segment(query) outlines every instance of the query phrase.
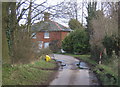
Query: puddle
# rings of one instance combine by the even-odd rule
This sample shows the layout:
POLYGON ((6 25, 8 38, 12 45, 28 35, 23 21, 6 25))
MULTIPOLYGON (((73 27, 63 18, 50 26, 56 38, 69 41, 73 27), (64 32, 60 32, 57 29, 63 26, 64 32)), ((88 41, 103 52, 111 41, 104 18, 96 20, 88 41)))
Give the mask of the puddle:
POLYGON ((74 70, 79 69, 89 69, 88 65, 84 62, 81 62, 77 61, 73 63, 69 64, 66 64, 64 60, 55 60, 57 61, 59 66, 60 66, 59 70, 68 69, 74 70))
POLYGON ((64 61, 65 60, 60 60, 56 59, 55 61, 59 63, 63 63, 64 61))
POLYGON ((49 84, 52 85, 69 85, 67 84, 72 85, 99 85, 98 81, 96 77, 92 71, 91 72, 90 68, 86 63, 73 58, 74 57, 69 58, 71 57, 69 56, 62 55, 62 58, 60 54, 60 56, 57 56, 56 62, 58 62, 59 67, 59 71, 57 77, 49 84))
POLYGON ((78 70, 79 68, 80 72, 82 70, 88 70, 89 74, 90 81, 92 85, 99 85, 98 82, 98 80, 95 75, 91 70, 88 69, 90 69, 88 65, 84 62, 77 61, 71 64, 64 64, 66 63, 62 60, 57 60, 55 61, 59 62, 59 66, 60 66, 59 70, 61 71, 66 69, 73 70, 78 70))
POLYGON ((84 62, 79 62, 81 61, 73 63, 79 68, 82 69, 89 69, 88 65, 84 62))
POLYGON ((67 64, 66 66, 60 66, 59 70, 68 69, 68 68, 67 64))
POLYGON ((60 60, 56 59, 56 62, 58 62, 59 67, 58 71, 59 70, 67 69, 68 66, 65 62, 64 64, 64 60, 60 60))

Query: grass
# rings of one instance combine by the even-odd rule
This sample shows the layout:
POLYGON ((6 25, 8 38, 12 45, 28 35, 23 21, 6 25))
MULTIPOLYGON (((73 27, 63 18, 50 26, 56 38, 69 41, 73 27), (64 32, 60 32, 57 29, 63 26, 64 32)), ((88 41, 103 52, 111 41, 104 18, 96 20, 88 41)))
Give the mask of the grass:
POLYGON ((85 61, 86 62, 94 65, 97 64, 94 60, 91 59, 89 54, 83 55, 77 55, 71 54, 67 54, 65 55, 69 55, 81 60, 85 61))
POLYGON ((104 64, 98 65, 94 69, 94 70, 98 74, 99 78, 101 80, 102 84, 104 84, 104 85, 118 85, 118 73, 114 72, 111 67, 105 65, 104 64), (100 70, 100 69, 103 69, 103 70, 100 70), (114 79, 114 78, 116 78, 114 79), (115 82, 115 81, 117 81, 115 82), (116 80, 115 79, 116 79, 116 80))
POLYGON ((99 80, 101 81, 102 85, 118 85, 118 72, 115 72, 112 67, 108 66, 109 65, 101 64, 102 65, 97 64, 97 62, 91 59, 90 56, 91 55, 78 55, 70 54, 66 54, 64 55, 69 55, 81 60, 90 64, 91 65, 93 65, 91 67, 93 72, 94 71, 95 72, 99 80), (116 83, 114 79, 114 77, 116 79, 116 83), (108 75, 110 76, 107 76, 108 75))
POLYGON ((50 60, 53 62, 46 62, 45 60, 41 59, 38 61, 36 61, 31 64, 27 64, 21 65, 12 66, 9 64, 4 64, 2 68, 2 74, 3 72, 2 77, 2 84, 5 85, 40 85, 47 84, 45 83, 49 80, 47 79, 50 78, 51 74, 55 72, 56 71, 50 70, 42 70, 38 68, 34 68, 36 67, 45 68, 55 68, 56 66, 56 64, 54 60, 50 60))

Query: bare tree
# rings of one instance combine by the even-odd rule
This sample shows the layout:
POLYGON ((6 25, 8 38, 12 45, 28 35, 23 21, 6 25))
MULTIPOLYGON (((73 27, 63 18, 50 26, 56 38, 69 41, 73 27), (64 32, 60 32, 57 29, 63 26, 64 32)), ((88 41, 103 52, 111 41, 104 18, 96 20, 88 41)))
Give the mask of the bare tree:
POLYGON ((54 7, 54 12, 52 12, 54 17, 57 18, 62 18, 63 20, 63 18, 68 20, 73 19, 79 20, 80 16, 79 11, 81 8, 80 4, 78 4, 77 0, 71 1, 73 0, 67 1, 68 0, 64 1, 61 5, 54 7))
POLYGON ((31 40, 31 26, 34 22, 34 21, 38 19, 42 19, 44 17, 42 16, 44 12, 50 9, 54 9, 52 8, 56 6, 59 4, 51 6, 46 6, 47 0, 43 1, 41 4, 37 4, 36 5, 35 0, 19 0, 19 2, 8 2, 8 8, 4 9, 3 7, 3 10, 7 11, 5 12, 4 12, 7 17, 5 18, 9 21, 5 21, 6 24, 7 22, 7 26, 3 28, 7 29, 5 31, 7 35, 8 43, 9 49, 10 47, 9 53, 10 51, 11 61, 13 64, 21 61, 25 60, 25 59, 29 61, 33 56, 32 44, 33 44, 31 40), (24 27, 20 26, 20 24, 18 24, 22 21, 20 20, 24 20, 25 22, 24 27))
POLYGON ((93 51, 93 56, 96 57, 96 60, 99 60, 100 54, 102 51, 103 53, 104 46, 103 48, 102 42, 105 36, 107 35, 109 36, 114 35, 118 35, 118 22, 117 18, 118 18, 117 12, 117 8, 114 8, 114 5, 116 5, 116 3, 113 5, 108 9, 110 13, 108 14, 110 15, 106 15, 104 11, 103 10, 101 11, 96 11, 96 18, 93 18, 91 22, 92 26, 93 31, 92 29, 93 34, 91 35, 90 40, 91 47, 93 51))

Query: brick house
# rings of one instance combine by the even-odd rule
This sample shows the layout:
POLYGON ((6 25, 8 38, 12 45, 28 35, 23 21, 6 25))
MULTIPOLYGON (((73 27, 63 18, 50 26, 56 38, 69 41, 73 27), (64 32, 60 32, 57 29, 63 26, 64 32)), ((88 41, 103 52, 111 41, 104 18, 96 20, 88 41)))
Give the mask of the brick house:
POLYGON ((39 21, 41 22, 37 23, 32 26, 32 31, 34 31, 33 36, 34 34, 33 41, 37 41, 38 43, 38 45, 40 49, 43 48, 51 47, 52 48, 58 48, 56 47, 61 48, 61 44, 62 40, 66 37, 71 30, 71 29, 68 28, 54 21, 52 21, 49 19, 50 15, 49 13, 45 13, 44 16, 44 21, 39 21))

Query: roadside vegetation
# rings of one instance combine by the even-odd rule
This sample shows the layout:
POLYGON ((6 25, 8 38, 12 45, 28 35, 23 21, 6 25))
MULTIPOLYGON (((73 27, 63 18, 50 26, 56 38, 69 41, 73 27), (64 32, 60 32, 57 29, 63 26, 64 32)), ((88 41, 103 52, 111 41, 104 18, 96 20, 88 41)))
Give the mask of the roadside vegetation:
POLYGON ((3 77, 2 81, 2 84, 5 85, 47 85, 52 78, 51 76, 56 72, 57 68, 56 66, 57 66, 54 60, 49 61, 51 62, 46 62, 44 59, 40 59, 37 61, 35 61, 31 63, 27 64, 19 64, 15 66, 13 66, 10 64, 3 64, 2 69, 3 67, 2 74, 3 72, 2 79, 3 77))
MULTIPOLYGON (((119 43, 120 39, 119 35, 118 30, 120 27, 118 21, 120 21, 120 17, 117 15, 120 15, 120 2, 101 2, 101 9, 97 9, 97 2, 90 2, 85 5, 86 7, 87 16, 83 17, 82 15, 82 23, 81 23, 77 20, 80 20, 78 16, 79 15, 80 15, 77 10, 78 10, 79 4, 76 3, 72 5, 72 3, 68 2, 71 6, 68 5, 64 6, 64 4, 56 5, 58 9, 56 9, 56 16, 61 15, 61 17, 68 19, 67 17, 70 17, 69 26, 73 31, 62 41, 62 49, 71 55, 90 64, 91 64, 92 69, 96 74, 100 81, 101 81, 102 85, 116 85, 119 83, 118 80, 120 77, 118 77, 118 67, 120 67, 118 64, 118 60, 120 55, 120 48, 119 43), (86 26, 83 25, 84 20, 83 19, 86 19, 86 26), (83 55, 85 54, 91 54, 89 55, 83 55), (76 8, 72 10, 71 8, 76 8), (63 8, 59 8, 62 7, 63 5, 63 8)), ((49 10, 52 13, 50 10, 54 6, 50 7, 44 6, 45 3, 47 3, 47 0, 39 5, 35 4, 33 0, 24 0, 23 2, 20 0, 20 2, 2 2, 2 57, 2 79, 3 85, 28 85, 45 84, 48 79, 54 71, 50 71, 56 67, 55 61, 49 62, 45 62, 41 57, 45 57, 46 54, 51 54, 51 52, 47 49, 42 49, 38 51, 38 43, 33 43, 32 39, 34 35, 32 36, 30 35, 34 32, 31 31, 31 27, 34 21, 39 19, 43 20, 42 16, 44 12, 49 10), (22 20, 26 19, 26 23, 24 25, 20 25, 20 21, 22 20), (27 2, 27 7, 25 10, 24 6, 27 2), (25 15, 27 16, 24 18, 24 14, 25 15)), ((54 44, 55 51, 57 51, 58 50, 56 46, 58 44, 54 44)), ((55 8, 53 8, 54 10, 55 12, 55 8)))
MULTIPOLYGON (((76 21, 78 20, 74 21, 70 20, 69 23, 69 27, 72 27, 74 31, 71 33, 63 40, 62 45, 62 49, 66 51, 67 54, 77 58, 81 60, 86 62, 91 65, 91 68, 94 73, 96 73, 96 74, 102 85, 118 85, 118 80, 120 77, 118 77, 118 66, 119 68, 118 61, 120 55, 119 52, 120 49, 119 42, 118 42, 120 39, 118 35, 118 11, 119 9, 117 8, 118 4, 116 3, 111 3, 112 6, 107 10, 106 11, 110 11, 111 13, 107 15, 106 16, 105 11, 102 10, 96 10, 97 3, 95 2, 90 2, 88 5, 88 17, 86 18, 87 24, 87 28, 81 27, 78 26, 82 25, 76 21), (78 24, 75 26, 71 26, 73 25, 71 24, 78 24), (85 31, 83 32, 79 32, 83 30, 85 31), (77 23, 74 23, 75 21, 77 23), (90 55, 85 55, 88 54, 90 55), (73 23, 71 23, 72 21, 73 23), (115 6, 117 7, 114 7, 115 6)), ((106 5, 108 5, 107 3, 106 5)), ((105 6, 105 3, 104 4, 105 6)))
POLYGON ((118 75, 118 65, 119 64, 115 63, 115 60, 112 62, 108 64, 99 64, 95 61, 91 59, 91 56, 86 54, 87 55, 80 55, 70 54, 66 53, 65 55, 69 55, 74 57, 89 64, 91 68, 91 69, 96 75, 102 86, 103 85, 118 85, 118 78, 119 80, 118 75))
POLYGON ((78 23, 80 22, 76 20, 76 22, 74 18, 74 20, 72 19, 69 21, 69 25, 73 30, 74 31, 70 32, 71 33, 67 36, 65 38, 62 42, 62 46, 63 50, 69 53, 74 53, 76 54, 83 53, 81 54, 85 53, 83 54, 90 52, 90 48, 89 39, 88 33, 86 32, 84 27, 83 27, 81 23, 78 23))

